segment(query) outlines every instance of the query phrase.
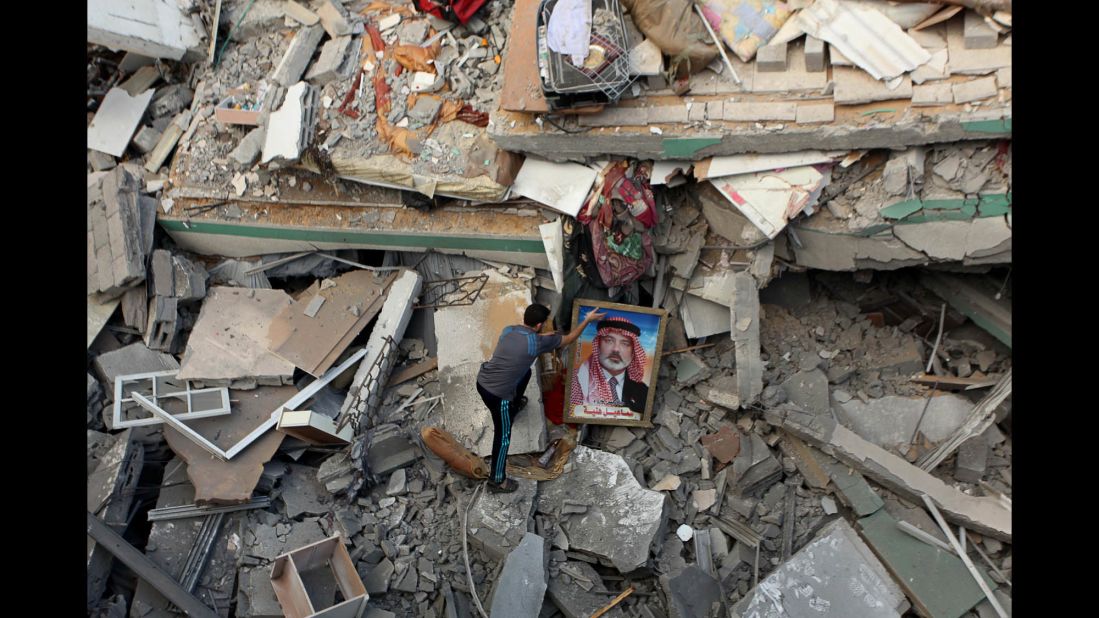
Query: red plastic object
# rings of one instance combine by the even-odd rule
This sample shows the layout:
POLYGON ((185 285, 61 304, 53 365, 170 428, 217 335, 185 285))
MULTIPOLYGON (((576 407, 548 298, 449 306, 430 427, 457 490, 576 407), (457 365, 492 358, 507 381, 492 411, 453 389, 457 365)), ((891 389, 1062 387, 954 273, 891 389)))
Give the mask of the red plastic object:
POLYGON ((559 425, 563 423, 563 417, 565 397, 564 390, 564 379, 561 373, 554 380, 553 386, 550 390, 543 391, 543 396, 544 414, 546 418, 555 424, 559 425))
POLYGON ((485 4, 486 0, 446 0, 441 4, 428 0, 415 0, 419 9, 441 19, 445 19, 452 22, 456 21, 461 24, 466 24, 474 14, 485 4))

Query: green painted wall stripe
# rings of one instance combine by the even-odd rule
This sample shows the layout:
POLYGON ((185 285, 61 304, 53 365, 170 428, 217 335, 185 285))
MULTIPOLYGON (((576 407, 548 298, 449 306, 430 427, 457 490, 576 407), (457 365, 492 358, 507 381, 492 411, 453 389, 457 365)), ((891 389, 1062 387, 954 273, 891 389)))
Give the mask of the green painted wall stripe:
POLYGON ((1012 129, 1012 118, 999 119, 980 121, 962 122, 961 125, 963 129, 969 132, 984 133, 1011 133, 1012 129))
POLYGON ((1004 194, 983 194, 976 198, 945 200, 907 200, 895 203, 880 209, 880 214, 885 218, 895 220, 899 223, 914 223, 945 220, 965 220, 977 217, 985 217, 1002 216, 1011 212, 1011 191, 1004 194))
POLYGON ((690 157, 694 155, 697 151, 709 146, 721 143, 721 137, 699 137, 695 138, 670 138, 662 140, 663 152, 665 157, 675 158, 690 157))
POLYGON ((544 253, 544 246, 541 240, 532 240, 520 238, 491 238, 467 236, 443 236, 418 233, 285 228, 192 221, 186 227, 180 220, 157 220, 166 231, 236 236, 241 237, 337 243, 349 243, 390 247, 411 247, 532 253, 544 253))

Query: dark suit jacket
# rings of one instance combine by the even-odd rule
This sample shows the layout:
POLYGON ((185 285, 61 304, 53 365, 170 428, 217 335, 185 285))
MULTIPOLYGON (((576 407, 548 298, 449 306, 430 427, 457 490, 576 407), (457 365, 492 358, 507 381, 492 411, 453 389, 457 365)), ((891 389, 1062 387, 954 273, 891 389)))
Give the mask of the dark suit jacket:
POLYGON ((646 406, 648 394, 648 386, 641 382, 637 382, 633 381, 627 376, 623 385, 623 393, 622 395, 623 403, 629 407, 632 411, 644 414, 646 406))

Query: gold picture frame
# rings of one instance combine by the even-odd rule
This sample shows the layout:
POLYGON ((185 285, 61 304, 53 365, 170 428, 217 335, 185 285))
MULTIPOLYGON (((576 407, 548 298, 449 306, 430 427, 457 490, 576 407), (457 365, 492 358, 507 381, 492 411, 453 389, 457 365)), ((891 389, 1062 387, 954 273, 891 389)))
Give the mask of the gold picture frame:
MULTIPOLYGON (((572 324, 578 324, 591 310, 600 310, 607 314, 602 320, 589 324, 568 350, 567 363, 569 367, 565 401, 564 420, 569 423, 652 427, 651 418, 668 314, 666 310, 577 298, 573 303, 572 324), (591 363, 597 333, 606 327, 643 348, 645 359, 637 359, 632 348, 629 352, 630 360, 615 376, 598 358, 595 365, 591 363), (615 383, 613 395, 610 390, 608 378, 622 377, 621 383, 615 383), (626 332, 616 328, 613 322, 627 320, 631 326, 623 326, 626 332), (619 400, 616 402, 597 401, 609 394, 619 400), (644 407, 638 410, 643 399, 644 407)), ((610 356, 607 362, 613 362, 614 356, 610 356)), ((619 354, 618 363, 623 360, 619 354)))

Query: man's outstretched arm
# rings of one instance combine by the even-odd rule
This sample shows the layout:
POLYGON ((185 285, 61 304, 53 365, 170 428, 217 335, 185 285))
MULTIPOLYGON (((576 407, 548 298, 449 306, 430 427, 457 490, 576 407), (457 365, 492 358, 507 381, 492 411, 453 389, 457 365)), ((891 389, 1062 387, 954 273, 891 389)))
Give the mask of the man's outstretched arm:
POLYGON ((592 322, 602 319, 606 314, 593 310, 570 332, 563 337, 561 343, 561 347, 565 347, 576 341, 586 326, 592 322))

